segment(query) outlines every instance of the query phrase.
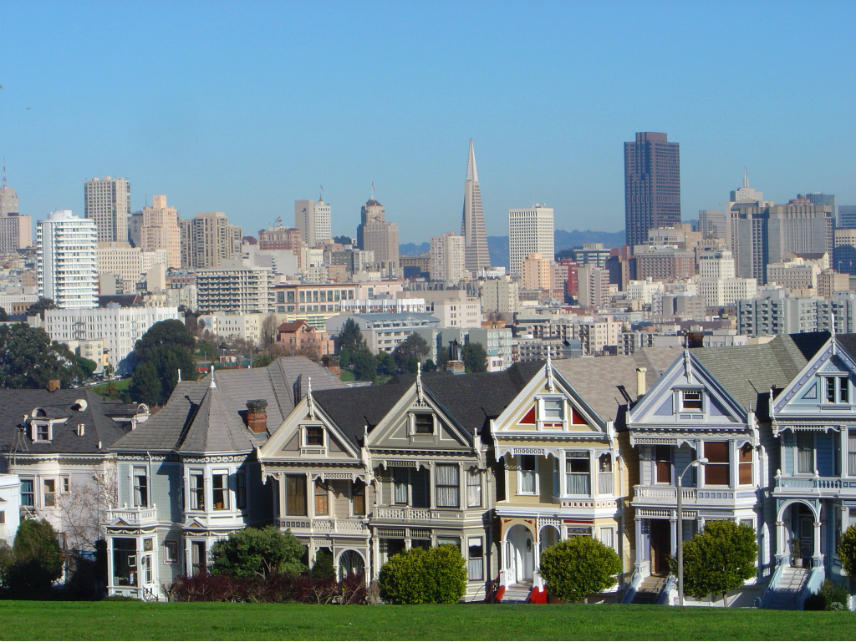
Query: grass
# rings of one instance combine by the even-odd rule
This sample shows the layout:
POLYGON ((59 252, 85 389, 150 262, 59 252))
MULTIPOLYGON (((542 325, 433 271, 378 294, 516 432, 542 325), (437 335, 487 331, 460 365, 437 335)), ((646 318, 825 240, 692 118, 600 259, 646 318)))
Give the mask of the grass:
POLYGON ((275 604, 95 602, 42 602, 0 601, 0 639, 131 639, 148 640, 171 639, 296 639, 359 640, 363 639, 512 640, 551 639, 654 639, 661 640, 756 639, 789 640, 837 639, 852 640, 856 625, 856 614, 845 611, 833 612, 778 611, 747 609, 686 608, 632 605, 492 605, 480 604, 441 606, 321 606, 298 604, 275 604))
POLYGON ((119 399, 121 395, 121 392, 126 390, 130 387, 131 381, 131 377, 123 379, 115 380, 90 387, 92 391, 106 398, 119 399))

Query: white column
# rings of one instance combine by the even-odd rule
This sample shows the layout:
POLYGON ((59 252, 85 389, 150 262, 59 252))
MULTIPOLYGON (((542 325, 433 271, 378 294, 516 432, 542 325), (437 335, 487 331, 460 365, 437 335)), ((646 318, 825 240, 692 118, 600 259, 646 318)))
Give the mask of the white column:
POLYGON ((814 545, 813 549, 813 565, 817 565, 822 560, 821 547, 821 522, 816 520, 813 524, 814 528, 814 534, 813 541, 814 545))
POLYGON ((372 581, 378 578, 380 570, 380 541, 376 528, 374 531, 372 538, 372 559, 370 568, 373 568, 372 577, 372 581))
POLYGON ((675 512, 670 518, 671 541, 670 542, 670 553, 673 557, 676 555, 677 547, 677 516, 675 512))
POLYGON ((776 553, 777 561, 780 562, 786 555, 785 545, 786 537, 785 526, 783 520, 778 520, 776 523, 777 530, 776 543, 776 553))
POLYGON ((738 474, 739 459, 737 456, 736 440, 728 440, 729 468, 730 476, 729 483, 729 487, 733 489, 737 487, 739 479, 738 474))
POLYGON ((113 540, 112 536, 108 535, 106 539, 107 549, 107 585, 109 586, 113 585, 114 575, 114 563, 113 540))
POLYGON ((850 525, 849 514, 849 507, 842 505, 840 508, 840 531, 842 534, 848 529, 850 525))
POLYGON ((137 575, 136 588, 143 589, 145 577, 144 579, 143 557, 144 553, 143 546, 143 538, 139 535, 135 538, 136 546, 136 577, 137 575))
POLYGON ((429 501, 430 509, 432 510, 436 509, 436 486, 435 479, 436 481, 435 470, 435 462, 432 460, 429 465, 429 481, 428 479, 429 487, 429 501))
POLYGON ((466 484, 467 480, 465 477, 465 471, 463 462, 459 462, 459 508, 464 511, 468 505, 466 484))
POLYGON ((507 583, 506 579, 507 557, 507 543, 505 538, 506 534, 503 534, 503 539, 500 540, 500 555, 501 559, 500 570, 499 577, 500 575, 500 584, 503 585, 507 583))
POLYGON ((634 518, 635 526, 635 566, 637 571, 640 571, 643 562, 642 553, 643 548, 642 545, 642 519, 638 516, 634 518))
POLYGON ((840 472, 840 476, 852 475, 856 475, 856 471, 848 471, 848 430, 846 426, 841 426, 839 435, 840 443, 839 453, 840 457, 839 468, 840 472))
POLYGON ((598 463, 598 458, 593 450, 589 451, 590 467, 590 494, 594 497, 598 497, 599 475, 600 475, 598 463))
POLYGON ((305 473, 306 479, 307 511, 307 516, 310 520, 315 517, 315 505, 314 501, 315 491, 314 487, 315 483, 310 473, 305 473))
POLYGON ((566 473, 565 454, 565 450, 560 450, 558 455, 559 469, 559 474, 560 490, 559 495, 560 497, 566 495, 567 484, 566 483, 566 473))

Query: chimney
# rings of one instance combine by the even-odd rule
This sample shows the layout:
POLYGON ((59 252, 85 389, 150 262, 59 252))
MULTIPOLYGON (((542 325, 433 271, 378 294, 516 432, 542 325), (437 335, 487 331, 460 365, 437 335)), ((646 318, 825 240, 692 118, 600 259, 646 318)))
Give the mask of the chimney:
POLYGON ((60 389, 61 385, 59 379, 50 379, 47 384, 47 389, 50 393, 60 389))
POLYGON ((637 367, 636 370, 636 388, 637 398, 641 398, 647 392, 646 381, 646 376, 647 368, 643 367, 637 367))
POLYGON ((246 404, 247 406, 246 422, 249 429, 253 432, 258 434, 267 432, 267 412, 266 414, 267 401, 263 399, 257 399, 255 400, 248 400, 246 404))

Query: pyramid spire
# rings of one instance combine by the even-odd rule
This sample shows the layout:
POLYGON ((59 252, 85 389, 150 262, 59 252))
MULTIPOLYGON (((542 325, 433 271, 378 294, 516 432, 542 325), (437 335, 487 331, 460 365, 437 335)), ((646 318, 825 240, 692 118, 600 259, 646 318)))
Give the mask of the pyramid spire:
POLYGON ((476 275, 486 268, 490 268, 490 260, 487 243, 483 207, 477 169, 474 152, 473 139, 469 140, 469 148, 461 230, 465 245, 465 267, 471 274, 476 275))
POLYGON ((478 174, 474 152, 473 139, 469 138, 469 148, 467 168, 466 179, 468 181, 473 181, 478 182, 478 174))

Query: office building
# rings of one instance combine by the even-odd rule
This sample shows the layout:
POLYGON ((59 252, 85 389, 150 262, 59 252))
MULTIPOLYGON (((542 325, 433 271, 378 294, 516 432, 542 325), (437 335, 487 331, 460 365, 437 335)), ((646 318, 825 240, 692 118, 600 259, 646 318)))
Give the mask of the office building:
POLYGON ((838 208, 836 195, 819 192, 808 192, 803 195, 798 195, 798 198, 804 198, 815 205, 831 207, 834 220, 836 221, 836 225, 840 226, 838 222, 838 208))
POLYGON ((554 284, 554 269, 555 263, 550 257, 541 255, 540 253, 535 252, 526 256, 522 261, 520 278, 522 290, 552 291, 554 284))
POLYGON ((466 269, 474 276, 478 276, 481 271, 490 267, 490 259, 488 251, 486 232, 482 200, 472 138, 470 138, 463 208, 461 233, 465 240, 465 249, 466 253, 465 264, 466 269))
POLYGON ((856 205, 842 205, 838 207, 838 218, 837 227, 844 228, 856 228, 856 205))
POLYGON ((480 281, 480 293, 482 310, 486 314, 495 314, 510 319, 519 309, 519 287, 518 282, 505 275, 498 278, 491 278, 480 281))
POLYGON ((222 212, 198 213, 193 219, 180 221, 181 239, 181 253, 182 267, 197 268, 216 268, 227 262, 241 259, 241 244, 242 234, 240 225, 230 225, 226 215, 222 212))
POLYGON ((586 308, 599 308, 605 305, 609 302, 609 272, 605 268, 597 267, 591 264, 578 267, 577 271, 578 279, 578 302, 581 307, 586 308))
POLYGON ((32 246, 32 221, 30 216, 11 213, 5 216, 0 216, 0 254, 13 253, 20 249, 24 249, 32 246))
POLYGON ((376 265, 385 275, 397 275, 399 267, 398 224, 386 221, 384 206, 372 196, 361 208, 361 222, 357 230, 359 249, 373 251, 376 265))
POLYGON ((455 283, 466 279, 468 274, 465 268, 465 250, 464 237, 449 232, 443 235, 431 237, 430 242, 430 276, 431 280, 455 283))
POLYGON ((53 300, 58 308, 93 308, 97 306, 97 263, 96 246, 98 234, 95 220, 74 216, 70 210, 60 210, 51 213, 47 220, 40 222, 37 231, 37 275, 39 296, 53 300))
POLYGON ((85 217, 95 221, 97 228, 97 241, 102 242, 125 242, 129 240, 128 231, 128 221, 131 211, 131 190, 129 182, 123 178, 113 178, 108 176, 103 178, 93 178, 85 182, 84 189, 85 217))
POLYGON ((624 142, 626 241, 631 247, 647 242, 649 229, 677 224, 681 219, 680 190, 680 168, 679 143, 668 142, 666 133, 638 132, 634 142, 624 142))
POLYGON ((167 205, 166 195, 154 195, 152 201, 152 206, 147 206, 142 209, 139 234, 139 247, 146 251, 165 250, 167 259, 167 267, 177 269, 181 267, 181 236, 177 209, 167 205))
POLYGON ((19 213, 19 199, 17 194, 14 189, 9 187, 7 184, 5 164, 2 168, 2 180, 0 180, 0 217, 5 217, 12 213, 19 213))
POLYGON ((294 206, 295 218, 295 228, 299 230, 303 241, 310 247, 314 247, 332 238, 331 227, 331 206, 319 197, 319 201, 311 200, 295 200, 294 206))
POLYGON ((537 253, 552 261, 555 255, 554 244, 554 212, 552 208, 537 204, 529 208, 513 209, 508 209, 509 271, 512 277, 521 277, 523 260, 532 254, 537 253))

